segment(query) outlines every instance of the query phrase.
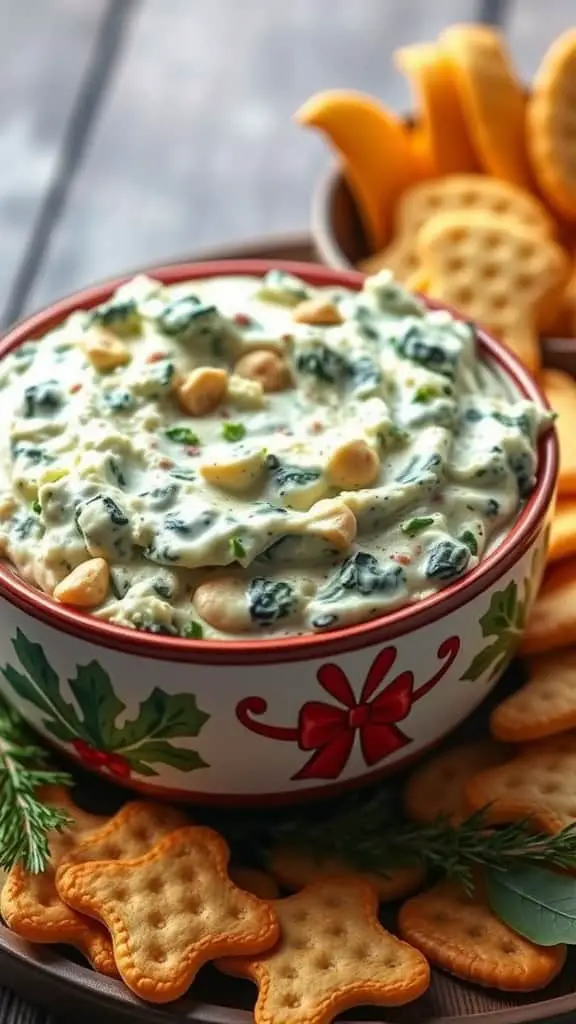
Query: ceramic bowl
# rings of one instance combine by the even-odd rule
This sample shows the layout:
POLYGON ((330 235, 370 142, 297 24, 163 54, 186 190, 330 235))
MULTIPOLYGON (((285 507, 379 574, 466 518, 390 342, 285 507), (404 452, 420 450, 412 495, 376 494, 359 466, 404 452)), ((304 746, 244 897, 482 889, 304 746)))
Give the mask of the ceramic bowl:
MULTIPOLYGON (((127 786, 167 798, 228 805, 298 801, 353 787, 401 767, 441 739, 487 695, 513 654, 541 577, 557 470, 557 444, 553 430, 540 443, 538 485, 504 542, 468 575, 418 604, 374 620, 319 636, 240 642, 196 641, 146 634, 113 625, 63 606, 23 582, 7 564, 0 565, 0 691, 44 739, 87 768, 127 786)), ((147 271, 167 284, 223 274, 263 274, 276 264, 316 285, 360 287, 363 277, 306 264, 254 260, 179 265, 147 271)), ((82 291, 32 316, 11 330, 0 343, 0 357, 30 338, 41 336, 77 308, 89 308, 107 300, 125 277, 82 291)), ((495 363, 520 394, 542 405, 543 398, 523 367, 492 338, 482 333, 480 343, 487 358, 495 363)))
POLYGON ((322 262, 332 268, 340 270, 355 269, 360 261, 372 254, 361 223, 356 204, 345 179, 337 166, 333 164, 318 182, 313 194, 311 217, 314 246, 322 262))

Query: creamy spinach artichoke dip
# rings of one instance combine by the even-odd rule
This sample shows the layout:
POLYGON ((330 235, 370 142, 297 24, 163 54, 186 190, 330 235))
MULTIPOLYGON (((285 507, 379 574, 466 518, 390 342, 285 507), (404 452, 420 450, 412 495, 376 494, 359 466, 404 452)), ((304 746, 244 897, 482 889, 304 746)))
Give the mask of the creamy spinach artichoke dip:
POLYGON ((64 604, 91 610, 100 619, 154 633, 195 638, 251 638, 320 632, 367 620, 426 597, 470 571, 506 534, 535 483, 537 438, 550 416, 513 393, 495 370, 479 359, 474 328, 442 311, 429 311, 385 272, 366 280, 362 292, 315 288, 277 269, 264 278, 222 277, 169 287, 142 276, 119 288, 110 301, 90 311, 79 311, 40 340, 27 342, 2 361, 0 381, 3 416, 0 543, 4 555, 24 578, 64 604))

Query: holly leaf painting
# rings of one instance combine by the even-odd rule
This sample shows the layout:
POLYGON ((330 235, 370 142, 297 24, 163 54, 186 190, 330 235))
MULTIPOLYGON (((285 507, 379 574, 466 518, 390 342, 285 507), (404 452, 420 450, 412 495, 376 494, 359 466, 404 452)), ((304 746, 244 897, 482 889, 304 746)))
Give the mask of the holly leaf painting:
MULTIPOLYGON (((476 681, 492 668, 490 679, 501 673, 512 656, 520 637, 525 624, 527 604, 527 598, 519 599, 516 581, 510 581, 504 589, 492 594, 489 607, 479 621, 483 637, 492 641, 476 654, 461 677, 463 681, 476 681)), ((525 592, 529 586, 529 581, 525 580, 525 592)))
POLYGON ((155 687, 140 707, 136 720, 126 722, 123 731, 123 746, 132 747, 146 740, 161 738, 165 739, 186 736, 197 737, 209 716, 198 708, 195 695, 190 693, 170 695, 155 687))
POLYGON ((19 696, 35 706, 41 713, 44 726, 57 738, 64 741, 74 740, 83 727, 73 706, 63 699, 60 689, 58 676, 48 662, 40 645, 30 642, 22 632, 18 629, 12 644, 21 664, 28 674, 24 675, 8 664, 2 669, 2 673, 11 687, 19 696))
POLYGON ((489 646, 485 647, 475 656, 462 677, 463 680, 476 681, 489 670, 493 663, 500 660, 505 657, 506 653, 502 646, 501 640, 497 639, 494 643, 489 646))
POLYGON ((19 630, 11 643, 26 674, 7 664, 1 671, 7 683, 20 698, 34 705, 40 713, 44 727, 55 739, 72 744, 88 766, 104 766, 114 773, 158 775, 154 765, 164 764, 185 772, 197 770, 208 765, 194 749, 173 745, 170 740, 197 737, 210 716, 198 708, 195 695, 191 693, 168 694, 156 686, 139 706, 136 716, 122 725, 117 724, 127 707, 115 691, 109 675, 97 661, 77 666, 75 675, 67 681, 78 708, 62 697, 59 677, 48 661, 41 646, 32 642, 19 630))
POLYGON ((186 772, 209 766, 195 750, 174 746, 158 740, 143 744, 134 751, 124 755, 128 758, 133 769, 137 773, 150 776, 159 774, 151 766, 157 763, 164 763, 181 771, 186 772))
POLYGON ((518 598, 516 581, 511 581, 505 589, 492 595, 488 611, 479 619, 483 636, 498 635, 515 627, 518 598))
POLYGON ((116 728, 115 723, 120 713, 125 710, 125 705, 115 694, 109 676, 95 660, 86 665, 77 667, 75 676, 69 680, 71 691, 82 710, 83 718, 83 737, 97 750, 116 751, 124 731, 116 728))

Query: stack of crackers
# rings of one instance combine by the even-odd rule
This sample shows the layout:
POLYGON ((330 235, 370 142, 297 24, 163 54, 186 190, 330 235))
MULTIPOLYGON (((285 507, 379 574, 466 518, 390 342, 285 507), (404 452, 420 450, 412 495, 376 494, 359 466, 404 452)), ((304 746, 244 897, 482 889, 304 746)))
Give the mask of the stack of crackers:
MULTIPOLYGON (((418 999, 430 985, 430 963, 474 983, 512 991, 527 991, 545 986, 562 970, 567 953, 564 945, 540 947, 517 934, 495 916, 484 896, 480 877, 471 895, 453 881, 443 881, 415 895, 426 883, 422 869, 414 864, 393 868, 384 876, 357 873, 337 859, 322 860, 283 845, 270 851, 268 872, 229 863, 228 845, 214 829, 193 824, 183 811, 149 801, 130 801, 109 819, 80 810, 64 788, 49 787, 42 794, 46 803, 66 809, 73 823, 68 830, 51 836, 49 868, 41 875, 30 875, 17 865, 8 873, 1 895, 2 916, 9 928, 32 943, 68 944, 79 950, 96 971, 121 980, 141 999, 159 1004, 176 1000, 189 989, 201 967, 209 961, 222 973, 251 980, 258 990, 254 1014, 257 1024, 327 1024, 342 1011, 360 1005, 399 1006, 418 999), (399 905, 394 933, 382 927, 378 905, 392 901, 399 905)), ((457 824, 484 795, 494 796, 504 819, 517 813, 498 801, 498 791, 506 788, 507 749, 488 740, 447 751, 417 769, 406 785, 405 810, 415 821, 427 821, 441 813, 457 824)), ((521 777, 529 788, 531 765, 544 765, 542 753, 536 757, 523 748, 521 777)), ((557 791, 568 791, 559 773, 557 791)), ((547 828, 558 824, 542 817, 547 828)))
POLYGON ((492 27, 472 23, 447 27, 435 42, 411 45, 396 52, 396 63, 413 86, 416 103, 415 125, 410 127, 370 97, 346 91, 318 93, 297 112, 299 122, 323 130, 337 151, 374 253, 360 265, 369 274, 388 266, 402 283, 452 306, 502 339, 535 375, 540 372, 540 334, 576 338, 576 28, 565 33, 549 48, 528 91, 518 78, 502 36, 492 27))

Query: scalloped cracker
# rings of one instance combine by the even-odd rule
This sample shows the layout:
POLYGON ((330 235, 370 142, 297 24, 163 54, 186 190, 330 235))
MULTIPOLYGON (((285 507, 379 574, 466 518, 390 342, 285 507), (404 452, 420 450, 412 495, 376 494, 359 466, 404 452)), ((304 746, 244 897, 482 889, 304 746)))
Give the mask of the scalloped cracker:
POLYGON ((530 820, 538 830, 553 835, 576 821, 576 732, 572 731, 527 746, 514 758, 505 764, 479 773, 470 780, 467 786, 467 799, 474 809, 486 808, 487 820, 493 824, 530 820))
POLYGON ((45 787, 43 798, 47 804, 65 810, 73 820, 73 826, 62 832, 53 832, 49 838, 50 860, 48 867, 42 874, 32 875, 17 865, 9 871, 0 899, 2 916, 10 929, 27 940, 38 943, 60 943, 72 946, 79 950, 98 972, 118 978, 110 937, 101 926, 66 906, 59 896, 55 882, 57 868, 62 858, 70 852, 83 835, 101 826, 105 818, 85 812, 76 806, 64 787, 45 787))
POLYGON ((576 29, 572 28, 556 39, 544 57, 533 81, 527 112, 528 140, 532 162, 539 185, 550 204, 560 216, 570 221, 576 221, 576 29))
POLYGON ((404 792, 404 807, 408 816, 416 822, 429 823, 440 817, 448 820, 454 827, 471 815, 472 810, 467 803, 465 789, 468 780, 480 770, 503 763, 509 755, 509 750, 501 744, 486 738, 451 747, 434 756, 416 768, 409 777, 404 792))
MULTIPOLYGON (((345 874, 353 870, 350 865, 335 857, 321 858, 290 846, 279 845, 270 850, 269 871, 281 886, 290 891, 298 891, 325 878, 338 874, 345 874)), ((380 902, 387 902, 400 899, 416 890, 423 881, 424 874, 421 865, 406 865, 395 867, 390 867, 385 874, 380 875, 356 872, 355 875, 371 884, 376 891, 380 902)))
POLYGON ((169 834, 144 856, 129 861, 88 863, 69 867, 58 880, 61 896, 69 905, 105 924, 112 936, 117 966, 123 980, 136 995, 151 1002, 165 1003, 176 999, 185 992, 204 963, 217 957, 260 953, 274 945, 279 935, 279 926, 271 906, 234 885, 227 874, 229 851, 223 839, 210 828, 190 826, 169 834))
POLYGON ((466 981, 507 991, 531 991, 545 987, 559 974, 566 960, 566 947, 562 945, 547 947, 539 947, 515 932, 496 916, 477 889, 473 895, 467 894, 455 881, 443 881, 428 891, 410 899, 402 907, 399 914, 399 929, 402 936, 419 950, 435 965, 466 981))
POLYGON ((378 898, 374 888, 367 882, 351 876, 335 876, 318 882, 297 894, 273 904, 281 924, 281 939, 276 948, 264 956, 231 958, 216 962, 219 969, 234 976, 250 978, 258 985, 259 992, 254 1014, 255 1024, 269 1024, 273 1021, 285 1024, 327 1024, 346 1009, 361 1005, 399 1006, 418 998, 429 986, 429 966, 421 954, 386 931, 377 919, 378 898))

